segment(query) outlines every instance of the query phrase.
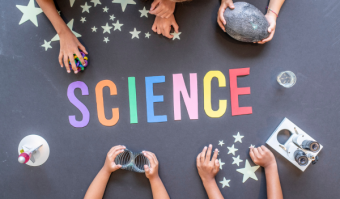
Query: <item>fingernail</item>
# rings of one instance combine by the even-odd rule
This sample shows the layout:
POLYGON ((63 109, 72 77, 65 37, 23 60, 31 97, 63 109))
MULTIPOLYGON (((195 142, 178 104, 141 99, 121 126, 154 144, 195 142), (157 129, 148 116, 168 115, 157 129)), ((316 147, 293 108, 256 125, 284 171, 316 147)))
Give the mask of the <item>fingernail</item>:
POLYGON ((213 147, 212 146, 212 144, 209 144, 209 148, 213 147))
POLYGON ((70 73, 70 70, 66 71, 69 73, 70 73))

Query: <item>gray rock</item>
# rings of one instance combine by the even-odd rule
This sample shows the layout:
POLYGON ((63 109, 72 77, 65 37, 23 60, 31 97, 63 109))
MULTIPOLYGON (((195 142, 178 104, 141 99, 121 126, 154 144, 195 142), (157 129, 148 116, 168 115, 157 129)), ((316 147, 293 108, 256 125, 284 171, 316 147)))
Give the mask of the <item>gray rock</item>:
POLYGON ((234 10, 227 8, 224 13, 224 17, 226 21, 226 26, 225 24, 226 31, 231 37, 239 41, 246 42, 257 42, 263 40, 269 36, 268 28, 269 24, 262 12, 254 6, 248 3, 244 2, 234 2, 235 8, 234 10))

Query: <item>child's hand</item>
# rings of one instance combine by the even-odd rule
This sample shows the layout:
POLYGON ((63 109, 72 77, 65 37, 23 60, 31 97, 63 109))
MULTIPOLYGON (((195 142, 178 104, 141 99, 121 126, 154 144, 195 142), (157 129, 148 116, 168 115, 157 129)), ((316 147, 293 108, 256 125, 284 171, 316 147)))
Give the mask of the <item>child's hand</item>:
POLYGON ((267 42, 271 41, 274 35, 276 26, 276 21, 277 17, 274 13, 270 12, 268 12, 265 16, 267 20, 268 21, 270 26, 269 25, 268 31, 270 34, 268 38, 264 39, 262 41, 256 42, 259 44, 263 44, 267 42))
POLYGON ((203 150, 197 157, 197 166, 198 172, 202 180, 203 181, 207 180, 211 180, 215 178, 215 176, 219 171, 219 162, 217 159, 218 154, 218 150, 216 148, 215 150, 212 159, 210 160, 212 152, 212 146, 210 143, 208 150, 207 152, 207 147, 205 146, 203 150))
POLYGON ((61 68, 64 64, 68 73, 70 73, 69 60, 70 60, 74 73, 77 74, 78 72, 74 59, 74 53, 79 58, 80 62, 84 65, 85 63, 79 51, 80 48, 85 54, 88 54, 85 48, 79 41, 73 33, 69 30, 68 30, 64 32, 59 34, 60 40, 60 47, 59 62, 61 66, 61 68))
POLYGON ((152 27, 152 29, 153 31, 159 33, 157 34, 161 34, 166 37, 170 39, 174 37, 174 36, 170 34, 171 28, 171 26, 173 26, 176 33, 178 33, 179 26, 175 20, 174 15, 171 15, 170 17, 166 19, 167 18, 162 18, 157 16, 152 27))
POLYGON ((116 165, 114 161, 117 155, 123 152, 126 147, 121 145, 119 145, 111 148, 107 155, 103 168, 106 172, 111 173, 121 168, 121 165, 116 165))
POLYGON ((176 3, 170 0, 154 0, 154 1, 151 5, 151 7, 149 13, 157 16, 163 18, 169 18, 174 12, 176 3))
POLYGON ((273 154, 269 149, 262 145, 261 147, 255 148, 251 147, 249 153, 252 160, 255 164, 263 167, 266 168, 270 166, 275 165, 276 167, 276 162, 275 158, 273 154))
POLYGON ((148 158, 151 167, 147 166, 149 165, 144 165, 145 174, 146 176, 149 180, 159 177, 158 172, 158 168, 159 164, 157 159, 154 153, 152 153, 148 151, 143 151, 144 156, 148 158))
POLYGON ((224 32, 226 31, 225 28, 226 23, 225 19, 223 15, 225 10, 229 7, 230 9, 234 9, 235 7, 232 0, 222 0, 221 3, 220 7, 218 11, 217 21, 219 25, 224 32))

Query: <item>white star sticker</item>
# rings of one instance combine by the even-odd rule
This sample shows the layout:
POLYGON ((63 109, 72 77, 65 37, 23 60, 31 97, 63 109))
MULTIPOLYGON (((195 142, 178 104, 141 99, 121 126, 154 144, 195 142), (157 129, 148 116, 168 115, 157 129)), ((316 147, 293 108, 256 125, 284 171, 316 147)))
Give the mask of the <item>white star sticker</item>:
POLYGON ((220 168, 222 171, 222 167, 225 163, 220 160, 222 159, 219 159, 220 168))
POLYGON ((223 146, 223 144, 225 144, 222 139, 221 142, 220 140, 218 145, 223 146))
POLYGON ((233 136, 235 139, 234 143, 235 141, 235 143, 238 142, 242 143, 242 140, 241 139, 245 136, 241 136, 239 132, 238 133, 237 135, 233 135, 233 136))
POLYGON ((122 8, 123 13, 124 12, 126 8, 127 5, 130 4, 135 4, 137 3, 133 0, 113 0, 112 3, 120 3, 122 8))
POLYGON ((92 30, 92 32, 96 32, 97 28, 95 26, 91 28, 92 30))
POLYGON ((148 14, 149 10, 146 10, 145 5, 143 9, 144 10, 139 10, 139 11, 141 14, 140 18, 141 17, 143 17, 144 16, 148 18, 148 14))
POLYGON ((94 3, 94 6, 95 8, 97 4, 100 4, 101 6, 101 4, 100 0, 91 0, 92 3, 94 3))
POLYGON ((148 38, 152 35, 148 32, 146 33, 145 34, 145 38, 148 38))
MULTIPOLYGON (((73 25, 74 19, 72 19, 72 21, 71 19, 67 25, 72 32, 76 37, 80 37, 82 36, 78 33, 72 30, 73 29, 73 25)), ((59 35, 57 34, 50 40, 52 41, 56 41, 60 40, 59 35)))
POLYGON ((174 36, 172 39, 173 40, 177 39, 180 40, 179 34, 180 36, 181 32, 176 33, 176 32, 172 33, 169 33, 174 36))
POLYGON ((50 46, 51 41, 47 42, 48 41, 44 40, 44 44, 42 45, 41 46, 45 48, 45 50, 46 52, 48 48, 52 48, 51 44, 50 46))
POLYGON ((103 32, 104 33, 106 32, 110 34, 110 29, 114 28, 113 27, 108 25, 108 24, 107 22, 105 26, 100 26, 104 29, 103 32))
POLYGON ((114 21, 115 18, 114 15, 110 15, 110 20, 114 21))
POLYGON ((121 30, 121 26, 123 26, 123 24, 120 24, 118 19, 116 23, 112 23, 112 24, 114 27, 114 31, 118 29, 120 32, 121 30))
POLYGON ((104 37, 104 42, 108 43, 107 42, 109 41, 108 37, 104 37))
POLYGON ((244 161, 240 159, 240 155, 239 154, 237 158, 232 157, 233 159, 233 163, 231 164, 237 164, 238 167, 239 165, 239 163, 244 161))
POLYGON ((29 20, 37 27, 38 27, 37 16, 39 14, 42 12, 43 12, 41 8, 36 8, 34 2, 34 0, 30 0, 27 6, 17 5, 16 6, 23 14, 21 19, 19 23, 19 25, 29 20))
POLYGON ((103 9, 103 12, 108 12, 109 8, 108 9, 106 5, 103 9))
POLYGON ((245 168, 235 170, 243 174, 244 175, 243 178, 243 183, 249 178, 251 178, 255 180, 258 180, 255 174, 255 171, 261 166, 251 166, 248 161, 249 160, 247 160, 246 159, 245 168))
POLYGON ((249 148, 256 148, 254 147, 256 146, 251 144, 249 148))
POLYGON ((86 18, 85 17, 81 17, 81 20, 80 20, 83 24, 86 20, 86 18))
POLYGON ((73 7, 75 0, 70 0, 70 6, 73 7))
POLYGON ((234 148, 234 144, 233 143, 232 147, 227 147, 229 151, 228 150, 228 154, 233 153, 231 154, 235 155, 235 152, 239 149, 234 148))
POLYGON ((86 1, 84 5, 82 5, 81 4, 82 10, 83 8, 82 13, 87 12, 89 13, 89 10, 92 6, 87 5, 87 3, 86 1))
POLYGON ((132 39, 136 37, 137 38, 139 39, 139 35, 141 31, 137 31, 135 27, 134 30, 135 31, 130 31, 130 34, 132 34, 132 39))
POLYGON ((222 184, 222 188, 224 188, 226 186, 230 187, 229 184, 230 180, 226 180, 224 176, 223 179, 224 180, 219 182, 222 184))

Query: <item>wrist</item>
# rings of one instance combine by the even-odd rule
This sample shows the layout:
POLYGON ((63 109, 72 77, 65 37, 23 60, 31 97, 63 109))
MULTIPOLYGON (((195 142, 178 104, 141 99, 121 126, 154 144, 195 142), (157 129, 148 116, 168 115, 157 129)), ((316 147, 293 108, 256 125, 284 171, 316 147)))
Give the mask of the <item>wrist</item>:
POLYGON ((99 171, 105 175, 111 175, 112 172, 109 170, 104 166, 105 167, 101 167, 103 168, 99 171))
POLYGON ((66 26, 62 26, 56 29, 57 33, 59 36, 62 35, 67 34, 65 33, 70 33, 71 32, 69 28, 67 27, 69 26, 64 25, 66 26))
POLYGON ((266 15, 271 18, 275 20, 276 21, 278 17, 278 15, 272 11, 268 9, 267 12, 267 14, 266 15))
POLYGON ((216 182, 214 177, 201 177, 201 179, 204 185, 205 184, 209 184, 215 182, 216 182))
POLYGON ((152 183, 160 180, 160 179, 159 175, 154 176, 150 177, 149 178, 150 183, 152 183))
POLYGON ((210 190, 212 187, 217 186, 217 184, 215 178, 209 178, 205 179, 202 179, 203 186, 204 186, 206 190, 210 190))
POLYGON ((277 165, 275 160, 274 162, 273 162, 269 164, 264 167, 265 170, 270 170, 277 169, 277 165))

